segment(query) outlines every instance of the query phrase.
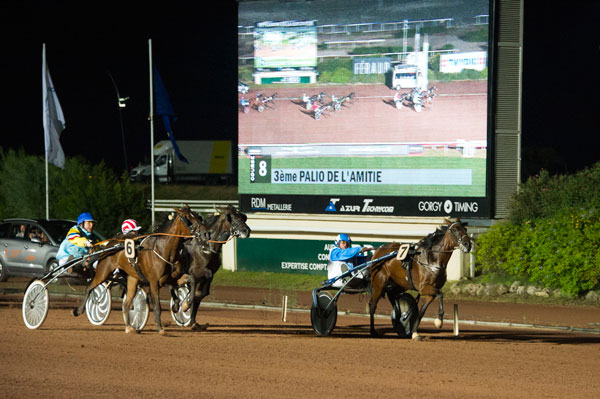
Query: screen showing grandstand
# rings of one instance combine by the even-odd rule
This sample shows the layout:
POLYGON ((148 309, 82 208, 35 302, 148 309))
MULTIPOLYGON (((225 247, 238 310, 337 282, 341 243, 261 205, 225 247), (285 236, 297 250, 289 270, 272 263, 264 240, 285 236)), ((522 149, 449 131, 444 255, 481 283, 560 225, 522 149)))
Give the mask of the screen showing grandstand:
POLYGON ((292 21, 274 22, 270 21, 257 23, 254 32, 254 67, 258 69, 283 68, 296 68, 309 67, 313 68, 317 66, 317 35, 316 28, 313 21, 292 21))
POLYGON ((240 208, 246 212, 330 213, 371 215, 489 217, 491 212, 488 144, 491 134, 488 124, 488 50, 491 32, 488 0, 464 0, 452 5, 393 2, 367 2, 348 0, 344 2, 238 2, 238 67, 240 84, 238 91, 238 155, 240 208))

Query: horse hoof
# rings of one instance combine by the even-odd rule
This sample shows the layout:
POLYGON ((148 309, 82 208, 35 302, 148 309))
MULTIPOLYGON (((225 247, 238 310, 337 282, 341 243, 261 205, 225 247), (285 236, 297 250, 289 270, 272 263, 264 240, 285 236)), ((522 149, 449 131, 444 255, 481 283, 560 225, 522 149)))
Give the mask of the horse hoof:
POLYGON ((442 328, 443 322, 444 321, 440 319, 436 319, 435 318, 434 323, 437 328, 442 328))
POLYGON ((126 334, 135 333, 138 331, 133 328, 129 326, 126 326, 125 330, 126 334))
POLYGON ((185 300, 181 306, 182 312, 186 312, 190 307, 190 305, 189 301, 185 300))
POLYGON ((370 332, 370 336, 373 338, 377 338, 381 336, 377 331, 373 330, 371 331, 370 332))
POLYGON ((422 339, 422 337, 415 332, 415 333, 412 334, 412 340, 417 341, 421 341, 422 339))
POLYGON ((76 317, 80 316, 79 315, 78 310, 79 309, 76 308, 72 309, 72 315, 76 317))
POLYGON ((179 304, 175 303, 174 303, 172 307, 171 308, 171 309, 173 313, 177 313, 179 310, 179 304))
POLYGON ((205 325, 200 325, 196 323, 191 327, 192 332, 193 331, 197 331, 202 332, 200 331, 205 331, 208 329, 209 323, 203 324, 205 325))
POLYGON ((166 336, 167 334, 166 330, 162 329, 158 331, 158 334, 162 336, 166 336))

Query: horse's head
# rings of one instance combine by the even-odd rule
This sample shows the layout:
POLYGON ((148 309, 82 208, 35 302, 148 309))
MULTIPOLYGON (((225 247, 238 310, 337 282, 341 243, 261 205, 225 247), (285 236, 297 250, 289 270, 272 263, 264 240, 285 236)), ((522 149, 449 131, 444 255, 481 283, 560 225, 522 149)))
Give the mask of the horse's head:
POLYGON ((172 234, 185 235, 191 235, 192 229, 192 224, 188 218, 189 216, 185 209, 174 208, 175 213, 173 213, 168 217, 171 221, 170 227, 168 232, 172 234))
POLYGON ((225 208, 219 208, 220 217, 222 218, 224 230, 228 231, 230 236, 235 236, 241 238, 249 238, 251 230, 246 223, 248 217, 243 213, 239 211, 231 205, 229 205, 225 208))
POLYGON ((203 238, 207 238, 207 231, 204 225, 204 218, 199 214, 191 209, 187 203, 183 208, 178 209, 179 213, 186 224, 190 230, 191 234, 197 237, 203 238))
POLYGON ((192 210, 187 203, 184 207, 179 209, 181 217, 184 219, 193 237, 187 244, 200 248, 202 252, 209 253, 212 251, 212 247, 210 243, 210 233, 204 224, 204 219, 202 215, 192 210))
POLYGON ((471 239, 468 235, 466 228, 466 223, 461 222, 458 218, 456 221, 452 222, 448 220, 446 222, 448 226, 447 229, 451 238, 454 242, 456 246, 458 246, 460 250, 466 253, 471 251, 472 245, 471 239))

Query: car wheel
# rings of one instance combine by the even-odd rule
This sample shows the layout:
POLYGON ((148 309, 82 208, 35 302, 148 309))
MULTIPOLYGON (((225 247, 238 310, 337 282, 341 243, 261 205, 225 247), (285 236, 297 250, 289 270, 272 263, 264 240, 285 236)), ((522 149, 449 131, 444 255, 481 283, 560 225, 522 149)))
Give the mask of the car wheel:
POLYGON ((47 274, 54 270, 58 267, 58 262, 56 259, 52 259, 50 260, 49 260, 46 266, 44 273, 47 274))
POLYGON ((0 282, 3 282, 7 280, 9 276, 8 275, 8 271, 7 271, 5 266, 0 259, 0 282))

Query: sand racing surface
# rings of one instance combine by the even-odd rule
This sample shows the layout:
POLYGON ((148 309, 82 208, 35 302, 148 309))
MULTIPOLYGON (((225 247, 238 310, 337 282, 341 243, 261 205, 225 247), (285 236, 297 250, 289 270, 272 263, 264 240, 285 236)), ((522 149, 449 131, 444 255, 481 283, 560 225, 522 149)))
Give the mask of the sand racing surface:
MULTIPOLYGON (((458 305, 461 323, 458 336, 454 335, 452 320, 438 330, 427 316, 420 331, 423 340, 415 341, 398 338, 392 330, 389 316, 376 318, 377 329, 386 333, 382 338, 369 338, 368 317, 352 313, 365 307, 365 298, 350 296, 340 298, 338 310, 351 312, 339 315, 331 337, 317 337, 312 329, 308 310, 310 293, 294 299, 296 310, 289 309, 283 322, 281 308, 260 305, 272 301, 280 294, 249 289, 216 288, 206 302, 247 304, 242 308, 202 305, 197 321, 210 324, 205 332, 195 332, 176 326, 164 304, 162 318, 168 335, 158 336, 152 316, 141 334, 125 334, 119 300, 113 300, 113 309, 107 322, 101 326, 92 326, 84 315, 76 318, 71 315, 72 299, 51 297, 48 318, 38 330, 27 330, 21 318, 21 298, 17 295, 0 295, 0 379, 3 398, 124 397, 227 398, 392 397, 491 398, 597 398, 600 394, 600 380, 597 375, 600 364, 600 335, 585 328, 599 324, 599 309, 591 307, 567 307, 446 301, 446 317, 452 318, 453 303, 458 305), (528 328, 483 323, 492 321, 545 325, 553 328, 528 328), (581 331, 558 327, 568 325, 584 327, 581 331), (468 324, 465 320, 476 320, 485 324, 468 324)), ((381 313, 387 310, 381 301, 381 313)))
MULTIPOLYGON (((251 91, 243 96, 247 100, 254 98, 260 93, 267 97, 276 93, 275 101, 259 113, 254 107, 246 114, 239 112, 239 145, 274 144, 338 143, 421 143, 452 142, 458 140, 487 140, 487 81, 477 81, 460 81, 448 83, 436 83, 437 91, 432 104, 424 106, 421 112, 417 112, 409 105, 397 110, 392 99, 396 91, 382 85, 323 86, 313 88, 284 88, 272 89, 267 87, 251 91), (323 113, 320 119, 316 120, 312 111, 306 109, 302 101, 303 94, 310 96, 319 94, 322 90, 327 92, 324 103, 330 102, 332 93, 338 98, 354 93, 354 97, 338 111, 328 110, 323 113)), ((399 93, 409 93, 409 89, 402 89, 399 93)))

